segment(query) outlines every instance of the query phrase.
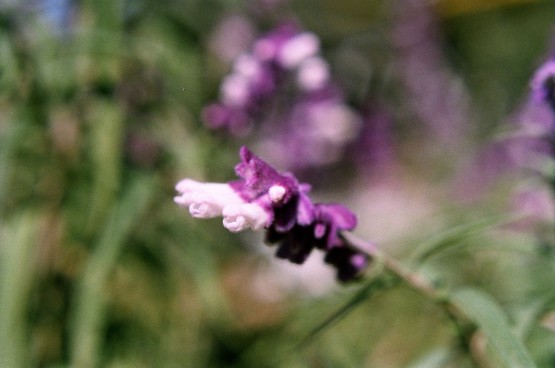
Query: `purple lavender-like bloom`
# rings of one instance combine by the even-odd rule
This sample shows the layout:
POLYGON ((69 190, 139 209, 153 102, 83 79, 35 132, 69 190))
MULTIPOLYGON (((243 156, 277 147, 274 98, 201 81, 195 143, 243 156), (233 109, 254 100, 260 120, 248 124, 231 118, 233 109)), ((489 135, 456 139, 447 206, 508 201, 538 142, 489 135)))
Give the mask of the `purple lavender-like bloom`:
POLYGON ((202 183, 189 179, 182 180, 175 187, 180 194, 173 199, 179 206, 188 207, 192 216, 198 218, 208 218, 223 216, 223 226, 235 233, 249 228, 253 230, 266 229, 266 241, 270 244, 277 244, 276 256, 301 265, 307 258, 313 249, 317 248, 327 253, 326 261, 337 269, 338 280, 347 281, 357 278, 369 263, 369 256, 353 248, 341 235, 341 231, 351 231, 356 225, 356 216, 346 208, 338 204, 314 204, 309 197, 310 185, 299 183, 293 175, 279 172, 244 147, 240 149, 241 162, 234 168, 240 179, 225 184, 215 183, 202 183))
POLYGON ((309 88, 317 88, 327 81, 328 75, 327 64, 322 60, 313 56, 319 52, 319 40, 314 34, 307 32, 300 32, 294 24, 285 24, 257 40, 253 46, 251 52, 242 54, 234 61, 231 73, 224 78, 220 86, 220 97, 218 102, 208 106, 203 113, 204 122, 211 128, 228 128, 232 134, 240 135, 247 131, 251 120, 259 113, 261 106, 271 99, 279 84, 290 71, 298 70, 299 85, 309 88))
POLYGON ((531 82, 532 94, 534 101, 540 104, 543 103, 548 103, 555 113, 555 60, 550 60, 541 67, 539 68, 531 82))
POLYGON ((218 101, 205 107, 202 113, 203 120, 208 128, 225 130, 235 136, 246 136, 256 131, 258 148, 274 161, 291 170, 331 164, 341 158, 346 144, 356 138, 361 125, 360 116, 345 103, 342 91, 332 80, 329 64, 320 56, 320 41, 316 35, 302 30, 294 23, 285 23, 255 41, 249 51, 236 58, 228 75, 223 78, 218 101))

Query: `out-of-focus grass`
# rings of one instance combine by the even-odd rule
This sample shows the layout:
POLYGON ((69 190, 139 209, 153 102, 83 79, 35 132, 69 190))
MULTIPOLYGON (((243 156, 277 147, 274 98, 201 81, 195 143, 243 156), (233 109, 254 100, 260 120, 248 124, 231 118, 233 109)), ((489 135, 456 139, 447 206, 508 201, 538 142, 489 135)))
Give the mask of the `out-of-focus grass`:
MULTIPOLYGON (((323 296, 267 300, 253 294, 253 281, 267 265, 243 244, 243 238, 227 233, 217 221, 195 222, 172 204, 174 182, 185 176, 214 181, 232 179, 238 143, 206 131, 200 121, 200 107, 215 97, 220 68, 210 68, 206 41, 211 28, 225 10, 245 11, 241 3, 220 1, 130 2, 104 0, 84 2, 76 9, 68 30, 55 30, 40 20, 41 13, 28 2, 0 5, 0 357, 2 367, 223 367, 295 367, 358 366, 399 367, 440 359, 441 366, 464 367, 470 364, 437 306, 406 288, 380 292, 300 349, 295 346, 359 290, 357 285, 323 296)), ((478 96, 492 92, 483 86, 503 85, 499 105, 479 105, 485 116, 501 116, 524 90, 527 76, 542 53, 554 16, 546 12, 554 1, 523 6, 522 13, 501 8, 445 20, 446 44, 478 96), (492 64, 508 58, 497 70, 492 64)), ((545 298, 553 272, 553 256, 538 257, 529 237, 513 239, 511 252, 495 233, 485 231, 483 236, 453 239, 457 246, 432 256, 422 268, 426 274, 455 286, 474 283, 493 293, 517 317, 531 308, 526 300, 544 300, 543 304, 529 303, 542 312, 554 307, 552 299, 545 298)), ((324 44, 332 49, 351 36, 363 37, 361 55, 371 55, 377 43, 387 52, 388 6, 382 2, 330 2, 316 8, 310 0, 293 3, 301 20, 325 37, 324 44)), ((531 350, 541 367, 548 367, 553 356, 551 336, 532 319, 527 328, 531 350)), ((381 83, 387 83, 389 55, 378 56, 371 73, 384 73, 381 83)), ((399 141, 411 148, 413 136, 408 135, 399 141)), ((405 175, 417 175, 418 168, 410 168, 405 175)), ((420 240, 422 234, 402 235, 420 240)))

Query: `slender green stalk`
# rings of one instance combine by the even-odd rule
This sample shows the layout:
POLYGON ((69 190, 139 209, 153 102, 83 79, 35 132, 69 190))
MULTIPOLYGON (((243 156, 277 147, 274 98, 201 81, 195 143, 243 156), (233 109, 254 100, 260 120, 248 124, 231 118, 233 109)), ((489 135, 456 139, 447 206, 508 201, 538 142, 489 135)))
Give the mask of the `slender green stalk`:
POLYGON ((16 122, 12 122, 5 137, 0 140, 0 211, 5 212, 5 204, 7 201, 9 184, 9 180, 11 177, 11 172, 14 168, 16 160, 12 159, 19 145, 26 137, 29 127, 24 121, 18 121, 16 122))
POLYGON ((36 213, 30 212, 23 212, 12 223, 5 225, 1 246, 0 301, 0 367, 20 368, 30 366, 30 361, 27 335, 28 331, 28 324, 27 317, 29 297, 35 274, 34 254, 40 244, 37 240, 39 231, 40 219, 36 213))
POLYGON ((94 166, 94 174, 92 196, 87 225, 87 234, 92 234, 102 225, 102 221, 106 216, 109 211, 111 205, 116 200, 121 180, 121 174, 122 170, 121 163, 121 148, 123 140, 124 128, 124 122, 121 110, 117 107, 107 101, 100 99, 91 104, 90 109, 90 118, 93 123, 91 126, 91 159, 94 166))
POLYGON ((445 290, 439 289, 428 279, 424 276, 408 268, 400 262, 390 256, 371 243, 365 241, 349 233, 346 233, 342 235, 354 246, 361 251, 365 252, 372 258, 383 264, 385 268, 397 276, 414 289, 425 296, 439 302, 444 302, 449 297, 445 290))
POLYGON ((113 209, 111 214, 108 218, 102 234, 88 261, 81 280, 78 286, 78 291, 73 318, 73 326, 71 340, 71 367, 78 368, 93 368, 99 365, 98 361, 104 317, 106 309, 106 302, 103 289, 131 232, 153 198, 154 190, 153 180, 149 178, 137 178, 113 209))

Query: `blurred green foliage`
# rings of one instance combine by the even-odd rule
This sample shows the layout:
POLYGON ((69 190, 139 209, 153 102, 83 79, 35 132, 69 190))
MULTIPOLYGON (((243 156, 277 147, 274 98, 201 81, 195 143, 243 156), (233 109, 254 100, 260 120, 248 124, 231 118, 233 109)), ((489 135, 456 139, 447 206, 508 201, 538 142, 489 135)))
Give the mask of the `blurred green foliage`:
MULTIPOLYGON (((202 106, 216 97, 217 85, 226 68, 207 50, 208 35, 226 12, 241 12, 253 17, 246 2, 215 0, 136 1, 84 0, 76 3, 69 29, 58 29, 46 21, 39 1, 0 2, 0 342, 0 367, 472 367, 473 363, 438 306, 404 286, 367 293, 365 283, 316 297, 289 295, 276 301, 256 299, 247 288, 267 260, 250 250, 245 239, 228 233, 215 221, 195 222, 172 203, 174 182, 183 177, 214 181, 232 179, 238 142, 206 130, 199 119, 202 106), (299 346, 305 337, 355 295, 361 295, 347 315, 299 346)), ((417 244, 437 246, 417 266, 424 274, 456 288, 472 284, 494 295, 510 318, 506 323, 517 329, 538 367, 555 367, 554 333, 539 322, 555 309, 555 264, 553 246, 542 254, 533 235, 507 235, 494 225, 458 229, 454 226, 484 215, 482 207, 464 209, 453 215, 447 205, 440 227, 414 234, 399 234, 407 248, 398 254, 410 254, 417 244)), ((526 94, 529 76, 546 55, 555 20, 554 1, 539 1, 444 16, 441 20, 445 53, 470 87, 476 114, 482 117, 478 132, 493 132, 526 94)), ((331 56, 341 57, 342 47, 356 47, 360 57, 371 62, 368 85, 391 88, 388 41, 391 18, 388 2, 292 0, 291 8, 305 26, 321 36, 331 56)), ((280 14, 266 14, 256 21, 263 28, 271 25, 280 14)), ((368 87, 352 86, 353 99, 360 98, 368 87)), ((348 70, 337 70, 347 80, 357 79, 358 73, 348 70)), ((406 171, 418 181, 427 179, 415 167, 406 171)), ((415 146, 410 136, 401 142, 409 150, 415 146)), ((432 171, 439 161, 421 165, 432 171)), ((325 189, 334 192, 331 182, 325 189)))

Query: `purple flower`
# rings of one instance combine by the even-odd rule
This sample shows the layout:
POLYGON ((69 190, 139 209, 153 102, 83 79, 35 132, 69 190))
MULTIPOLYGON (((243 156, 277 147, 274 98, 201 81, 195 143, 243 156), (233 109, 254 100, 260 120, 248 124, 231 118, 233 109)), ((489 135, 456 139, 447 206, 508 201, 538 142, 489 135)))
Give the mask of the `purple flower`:
POLYGON ((298 264, 303 264, 314 248, 327 252, 326 261, 337 269, 339 281, 347 281, 357 278, 370 262, 368 256, 352 247, 341 235, 341 231, 351 231, 356 225, 356 217, 350 210, 338 204, 314 204, 309 197, 310 186, 299 182, 292 174, 279 172, 249 151, 245 146, 240 149, 241 162, 234 168, 240 179, 226 183, 203 183, 188 179, 181 180, 175 187, 180 194, 173 199, 179 206, 188 207, 192 217, 201 218, 223 217, 223 226, 233 232, 238 232, 249 228, 253 230, 266 229, 266 241, 270 244, 277 244, 276 256, 298 264))
MULTIPOLYGON (((347 248, 348 246, 340 236, 339 231, 344 230, 352 230, 356 225, 356 218, 353 213, 341 205, 335 204, 317 204, 312 206, 313 212, 313 221, 307 225, 296 224, 288 231, 280 231, 274 226, 270 226, 266 234, 266 242, 270 244, 279 244, 275 255, 279 258, 287 259, 294 263, 301 264, 307 259, 313 249, 317 248, 329 253, 332 250, 347 248)), ((340 268, 347 260, 339 262, 336 266, 340 268)), ((353 251, 353 253, 359 254, 360 252, 353 251)), ((332 261, 327 263, 335 265, 332 261)), ((366 267, 360 267, 359 271, 366 267)))
POLYGON ((222 128, 229 127, 232 135, 241 130, 241 125, 248 125, 249 121, 257 115, 261 107, 273 97, 280 83, 287 78, 288 73, 298 73, 297 80, 302 89, 315 89, 321 87, 327 82, 329 75, 327 63, 320 58, 315 56, 319 51, 319 40, 316 35, 308 32, 300 32, 296 26, 288 23, 281 26, 256 41, 253 46, 251 51, 243 53, 236 58, 233 64, 231 73, 224 77, 220 86, 220 95, 219 102, 208 107, 203 113, 203 117, 207 125, 212 128, 222 128))
POLYGON ((220 85, 219 100, 203 108, 202 118, 208 128, 225 130, 237 137, 244 137, 256 132, 259 149, 281 165, 290 169, 305 169, 334 163, 341 158, 346 145, 357 137, 361 126, 360 115, 346 104, 341 89, 333 82, 329 65, 320 54, 320 41, 316 35, 302 30, 294 23, 285 23, 254 41, 249 51, 243 53, 234 60, 230 73, 225 76, 220 85))
POLYGON ((550 60, 538 69, 531 82, 532 94, 533 99, 538 103, 548 103, 555 112, 555 60, 550 60))

